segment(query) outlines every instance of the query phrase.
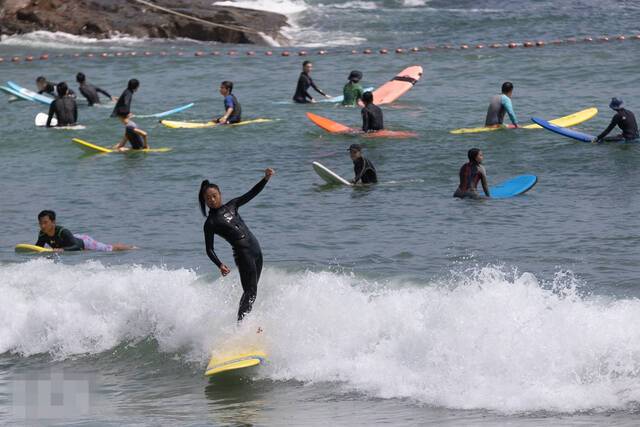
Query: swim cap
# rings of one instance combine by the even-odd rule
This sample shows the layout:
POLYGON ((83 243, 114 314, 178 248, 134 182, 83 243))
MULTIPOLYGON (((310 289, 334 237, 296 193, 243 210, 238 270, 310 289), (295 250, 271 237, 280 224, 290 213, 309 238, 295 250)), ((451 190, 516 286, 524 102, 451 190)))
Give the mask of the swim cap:
POLYGON ((348 80, 355 83, 359 82, 362 78, 362 72, 356 70, 352 70, 348 78, 348 80))
POLYGON ((609 105, 610 108, 614 110, 618 110, 623 108, 624 107, 624 103, 623 100, 615 97, 613 97, 609 105))
POLYGON ((358 151, 358 152, 362 151, 362 146, 359 144, 351 144, 348 150, 351 151, 358 151))

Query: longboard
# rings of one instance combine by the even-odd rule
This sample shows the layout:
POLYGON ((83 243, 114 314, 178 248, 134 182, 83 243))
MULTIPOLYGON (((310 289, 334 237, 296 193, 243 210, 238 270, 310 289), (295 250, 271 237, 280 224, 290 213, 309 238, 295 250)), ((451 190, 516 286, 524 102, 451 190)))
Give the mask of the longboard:
POLYGON ((490 187, 491 198, 498 199, 510 198, 524 193, 528 191, 536 185, 538 178, 534 175, 521 175, 503 182, 495 186, 490 187))
POLYGON ((533 122, 550 131, 561 135, 567 137, 580 141, 585 142, 593 142, 596 138, 595 136, 588 134, 560 127, 548 121, 538 118, 533 117, 532 120, 533 122))
POLYGON ((15 247, 15 252, 20 253, 32 253, 30 254, 39 253, 44 253, 53 252, 53 249, 49 248, 42 247, 30 244, 17 244, 15 247))
POLYGON ((240 353, 229 355, 212 355, 209 362, 204 375, 210 377, 224 372, 237 371, 243 370, 263 364, 266 360, 266 353, 259 350, 244 353, 240 353))
POLYGON ((31 101, 34 102, 33 98, 29 97, 25 95, 20 92, 8 87, 4 86, 0 86, 0 90, 11 96, 21 100, 31 101))
POLYGON ((179 121, 161 120, 160 123, 169 128, 176 129, 189 129, 212 128, 222 126, 241 126, 251 124, 264 123, 271 122, 274 120, 263 118, 258 118, 260 119, 255 119, 243 121, 237 123, 226 125, 222 125, 218 123, 214 122, 195 122, 179 121))
POLYGON ((192 103, 188 104, 184 105, 170 110, 159 113, 152 114, 146 115, 135 115, 135 117, 140 118, 161 118, 184 111, 192 107, 196 104, 192 103))
POLYGON ((392 103, 409 91, 420 79, 423 73, 423 67, 416 65, 404 69, 393 78, 392 79, 373 91, 373 103, 376 105, 382 105, 392 103))
MULTIPOLYGON (((318 100, 318 102, 325 103, 339 103, 343 101, 344 99, 344 95, 340 95, 335 97, 329 98, 325 98, 318 100)), ((373 87, 363 88, 363 92, 369 92, 374 90, 374 88, 373 87)))
MULTIPOLYGON (((48 118, 48 114, 44 113, 38 113, 35 118, 35 126, 39 127, 43 127, 47 125, 46 124, 48 118)), ((58 122, 56 117, 53 117, 51 122, 51 126, 57 126, 58 122)))
MULTIPOLYGON (((584 122, 594 117, 598 112, 598 108, 592 107, 572 114, 551 120, 550 123, 562 127, 571 127, 584 122)), ((494 127, 486 127, 466 128, 456 129, 449 132, 452 134, 462 134, 475 133, 488 132, 507 129, 513 129, 514 125, 509 125, 494 127)), ((521 127, 524 129, 539 129, 542 127, 537 124, 529 124, 521 127)))
POLYGON ((82 148, 92 153, 100 153, 104 154, 119 153, 125 154, 130 153, 163 153, 168 152, 172 150, 171 148, 154 148, 148 149, 130 150, 122 151, 110 149, 102 146, 96 145, 78 138, 75 138, 71 140, 82 148))
POLYGON ((374 132, 365 133, 358 129, 352 128, 342 124, 312 113, 308 112, 306 114, 307 118, 319 127, 330 133, 341 134, 353 134, 371 138, 385 137, 394 138, 412 138, 417 136, 416 132, 404 131, 382 130, 374 132))
POLYGON ((50 97, 42 95, 21 86, 12 81, 8 81, 7 84, 10 88, 32 99, 29 100, 41 103, 46 105, 50 105, 54 99, 50 97))
POLYGON ((334 184, 348 186, 353 186, 353 184, 348 181, 332 171, 320 163, 314 161, 312 164, 314 170, 326 183, 330 184, 334 184))

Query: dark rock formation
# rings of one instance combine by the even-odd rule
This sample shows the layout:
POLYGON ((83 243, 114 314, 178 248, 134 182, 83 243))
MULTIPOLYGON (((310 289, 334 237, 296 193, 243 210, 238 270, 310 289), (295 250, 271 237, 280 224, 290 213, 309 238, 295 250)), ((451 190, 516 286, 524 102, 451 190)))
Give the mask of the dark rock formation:
POLYGON ((205 41, 214 41, 226 43, 242 43, 267 44, 260 32, 282 44, 287 44, 287 40, 279 30, 288 23, 286 17, 276 13, 222 6, 212 6, 213 0, 0 0, 0 34, 10 35, 26 33, 39 30, 56 31, 96 38, 108 38, 115 34, 128 35, 138 37, 167 38, 182 37, 205 41))

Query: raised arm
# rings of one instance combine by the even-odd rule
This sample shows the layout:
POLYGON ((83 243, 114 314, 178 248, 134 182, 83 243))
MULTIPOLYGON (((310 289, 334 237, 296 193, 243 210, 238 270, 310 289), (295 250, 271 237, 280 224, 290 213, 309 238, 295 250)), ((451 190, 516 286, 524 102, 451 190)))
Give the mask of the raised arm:
POLYGON ((256 184, 253 188, 243 195, 237 198, 233 199, 230 203, 234 203, 238 207, 242 206, 250 201, 262 191, 271 177, 275 172, 272 168, 267 168, 265 171, 265 175, 263 179, 256 184))

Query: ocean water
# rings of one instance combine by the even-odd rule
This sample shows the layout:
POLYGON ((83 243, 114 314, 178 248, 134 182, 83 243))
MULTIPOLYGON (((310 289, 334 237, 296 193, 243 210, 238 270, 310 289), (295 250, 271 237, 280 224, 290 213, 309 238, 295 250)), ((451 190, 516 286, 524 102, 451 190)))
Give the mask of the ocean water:
MULTIPOLYGON (((609 98, 622 97, 630 110, 640 111, 637 77, 640 40, 574 43, 528 49, 436 50, 412 54, 352 55, 347 51, 447 43, 488 43, 637 33, 639 12, 636 2, 563 2, 481 2, 395 1, 242 3, 291 13, 293 48, 327 47, 329 55, 313 56, 315 81, 331 95, 338 94, 352 68, 362 70, 366 86, 379 86, 408 65, 422 65, 423 79, 399 101, 383 108, 387 128, 417 131, 419 138, 398 140, 327 134, 305 119, 307 110, 356 127, 360 112, 327 104, 302 106, 289 103, 303 58, 260 55, 215 56, 193 57, 194 50, 249 50, 182 40, 167 42, 122 38, 104 42, 47 32, 1 39, 0 57, 48 52, 50 60, 0 64, 0 77, 30 87, 38 75, 71 82, 79 70, 92 82, 118 96, 130 77, 142 80, 132 107, 139 114, 155 113, 194 101, 197 106, 173 118, 204 121, 222 110, 219 81, 232 79, 246 118, 272 117, 273 122, 232 128, 171 131, 150 118, 136 120, 150 135, 151 147, 172 147, 170 154, 88 156, 70 141, 74 136, 107 146, 122 138, 122 126, 108 117, 112 106, 80 107, 80 121, 87 129, 73 131, 36 128, 32 120, 45 106, 0 100, 1 143, 0 207, 0 419, 3 425, 426 425, 637 425, 640 415, 640 263, 640 199, 637 182, 640 146, 636 144, 583 144, 538 129, 468 135, 450 135, 450 129, 482 125, 488 101, 506 79, 515 82, 514 107, 522 124, 532 116, 552 118, 595 106, 601 113, 576 129, 597 135, 610 121, 609 98), (218 183, 226 200, 243 193, 260 179, 266 166, 277 171, 263 192, 240 212, 262 245, 266 263, 253 312, 239 328, 234 321, 241 289, 236 269, 224 279, 205 255, 197 192, 204 177, 218 183), (17 242, 34 242, 38 234, 36 215, 41 209, 55 209, 60 224, 103 241, 137 244, 140 250, 109 254, 85 253, 48 257, 18 255, 12 249, 17 242), (537 174, 539 182, 528 194, 504 201, 454 201, 458 170, 472 146, 483 149, 490 185, 523 173, 537 174), (260 345, 268 351, 269 363, 245 376, 210 382, 202 375, 211 350, 232 346, 260 345), (370 188, 326 188, 310 166, 317 160, 349 179, 353 173, 346 147, 360 142, 379 171, 380 184, 370 188), (168 57, 72 58, 72 53, 126 51, 169 51, 168 57)), ((228 244, 216 238, 216 251, 230 266, 233 262, 228 244)))

